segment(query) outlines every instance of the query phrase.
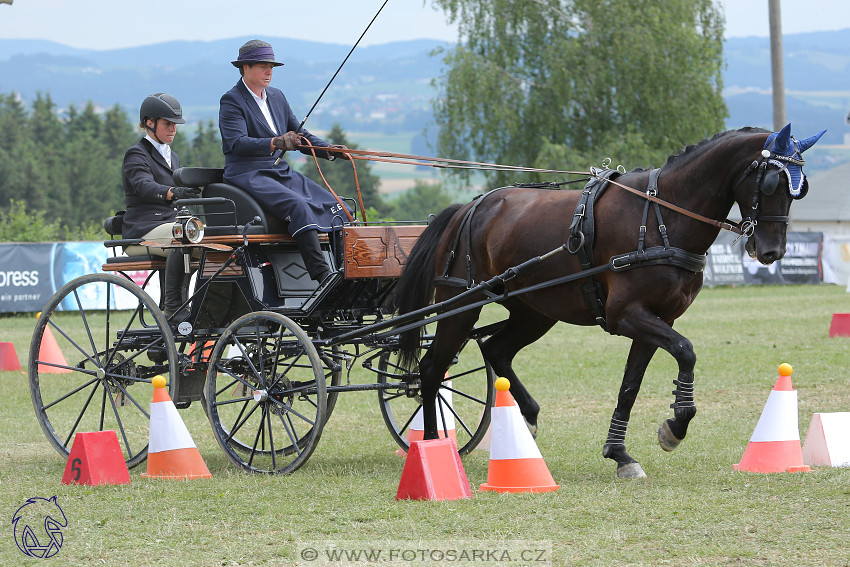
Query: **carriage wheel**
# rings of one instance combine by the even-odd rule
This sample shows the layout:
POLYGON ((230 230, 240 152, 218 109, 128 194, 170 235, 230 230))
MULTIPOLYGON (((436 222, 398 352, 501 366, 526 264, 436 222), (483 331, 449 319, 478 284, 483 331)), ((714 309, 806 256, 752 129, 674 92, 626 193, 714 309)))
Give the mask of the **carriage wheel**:
POLYGON ((146 460, 149 435, 149 407, 152 397, 151 379, 158 374, 166 376, 169 388, 178 369, 176 348, 166 319, 154 301, 140 288, 125 278, 110 274, 93 274, 80 277, 65 285, 49 300, 36 324, 29 351, 29 381, 32 400, 37 417, 48 439, 64 458, 68 457, 76 433, 111 430, 116 432, 127 466, 131 468, 146 460))
MULTIPOLYGON (((465 455, 475 448, 487 432, 490 421, 490 411, 495 395, 494 383, 496 374, 484 359, 477 341, 468 339, 440 386, 437 418, 440 437, 455 435, 460 455, 465 455)), ((391 388, 379 390, 379 402, 384 421, 395 441, 405 450, 409 448, 411 440, 422 440, 421 403, 419 389, 391 388)), ((405 376, 405 372, 397 365, 398 352, 389 348, 379 359, 379 384, 398 382, 405 376)), ((430 339, 425 338, 422 351, 426 350, 430 339)))
POLYGON ((208 414, 217 441, 232 462, 250 472, 286 474, 294 471, 304 464, 317 446, 326 419, 327 395, 325 383, 325 367, 316 349, 304 331, 287 317, 271 312, 254 312, 241 317, 229 325, 217 342, 211 357, 206 386, 206 395, 208 414))

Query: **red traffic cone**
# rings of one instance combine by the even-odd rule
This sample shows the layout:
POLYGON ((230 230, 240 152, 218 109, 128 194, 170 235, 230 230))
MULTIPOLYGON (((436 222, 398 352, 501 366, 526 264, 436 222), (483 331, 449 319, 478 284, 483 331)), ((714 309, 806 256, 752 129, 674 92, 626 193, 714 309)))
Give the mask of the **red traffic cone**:
POLYGON ((779 365, 779 376, 765 406, 740 463, 734 465, 735 470, 764 473, 785 472, 805 472, 811 470, 803 461, 798 426, 797 391, 793 390, 791 381, 792 367, 786 363, 779 365))
POLYGON ((20 371, 21 369, 20 363, 15 350, 14 343, 10 342, 0 342, 0 371, 20 371))
POLYGON ((80 432, 76 433, 63 476, 62 484, 98 485, 103 484, 129 484, 131 480, 127 466, 119 444, 116 432, 112 430, 91 432, 80 432))
POLYGON ((150 426, 147 469, 141 476, 151 478, 182 479, 209 478, 212 476, 207 467, 185 425, 179 415, 165 387, 166 381, 163 376, 156 376, 153 380, 154 391, 150 414, 150 426))
POLYGON ((413 499, 418 500, 452 500, 468 498, 472 496, 468 480, 455 444, 451 439, 444 438, 424 441, 413 441, 403 469, 396 497, 397 500, 413 499))
POLYGON ((543 492, 554 491, 558 489, 527 426, 515 401, 509 391, 510 383, 506 378, 498 378, 495 383, 497 392, 494 406, 491 413, 491 422, 492 432, 487 483, 480 485, 481 490, 501 492, 543 492))
POLYGON ((831 322, 829 332, 829 337, 850 337, 850 313, 834 313, 831 322))
MULTIPOLYGON (((452 402, 452 393, 450 389, 441 391, 437 404, 438 438, 450 438, 457 444, 456 428, 452 402)), ((420 441, 424 440, 424 420, 422 407, 420 406, 413 418, 406 434, 406 438, 411 445, 413 441, 420 441)), ((396 450, 396 454, 404 458, 408 455, 404 449, 400 448, 396 450)), ((451 388, 451 380, 444 383, 447 388, 451 388)))

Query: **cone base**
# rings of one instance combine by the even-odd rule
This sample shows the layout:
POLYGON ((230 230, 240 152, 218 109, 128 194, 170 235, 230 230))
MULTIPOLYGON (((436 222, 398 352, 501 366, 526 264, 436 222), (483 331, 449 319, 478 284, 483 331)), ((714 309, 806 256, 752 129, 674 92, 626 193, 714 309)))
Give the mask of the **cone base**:
POLYGON ((212 477, 197 448, 187 448, 149 453, 147 463, 147 472, 140 475, 145 478, 159 478, 175 480, 206 478, 212 477))
POLYGON ((485 491, 512 492, 544 492, 557 490, 559 486, 555 482, 542 458, 504 459, 491 459, 488 468, 488 477, 487 482, 482 484, 480 488, 485 491))
POLYGON ((491 491, 503 493, 538 493, 555 491, 559 489, 560 485, 538 486, 523 486, 519 487, 499 486, 492 486, 485 483, 480 485, 480 490, 485 491, 491 491))
POLYGON ((803 463, 802 452, 799 440, 788 440, 786 441, 779 441, 749 442, 740 463, 733 465, 734 469, 740 471, 763 473, 808 472, 812 468, 803 463))

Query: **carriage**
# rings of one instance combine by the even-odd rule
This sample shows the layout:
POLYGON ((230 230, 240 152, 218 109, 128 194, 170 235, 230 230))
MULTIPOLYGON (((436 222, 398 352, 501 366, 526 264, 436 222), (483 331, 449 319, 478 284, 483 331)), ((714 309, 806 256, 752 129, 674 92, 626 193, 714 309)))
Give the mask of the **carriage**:
MULTIPOLYGON (((287 474, 302 466, 314 451, 341 391, 376 391, 381 413, 392 438, 406 450, 420 405, 418 380, 396 364, 398 335, 392 329, 390 298, 408 253, 425 226, 421 224, 358 225, 339 218, 339 230, 322 236, 321 247, 336 275, 321 287, 308 276, 294 239, 287 234, 285 224, 266 212, 248 193, 222 182, 220 169, 183 168, 174 173, 176 184, 203 188, 202 198, 180 200, 182 236, 172 244, 183 251, 187 269, 195 274, 187 301, 192 316, 173 329, 150 292, 164 268, 164 258, 147 254, 125 256, 122 249, 147 251, 144 241, 113 239, 103 243, 113 251, 99 273, 82 276, 66 284, 49 300, 37 322, 30 349, 29 374, 31 393, 38 419, 50 443, 66 458, 76 432, 115 429, 128 467, 139 465, 147 455, 151 379, 159 374, 166 377, 169 394, 178 409, 200 402, 208 416, 216 439, 232 463, 250 472, 287 474), (40 359, 44 342, 55 340, 68 357, 67 365, 40 359), (359 361, 363 371, 351 372, 359 361)), ((461 455, 473 449, 487 430, 495 376, 477 348, 486 331, 474 335, 458 355, 442 389, 444 430, 454 429, 461 455)), ((423 335, 423 349, 431 338, 423 335)))
MULTIPOLYGON (((327 285, 310 281, 293 240, 244 192, 221 183, 221 170, 187 168, 175 174, 177 184, 204 187, 202 199, 183 200, 181 204, 200 207, 207 225, 187 213, 182 216, 183 233, 174 245, 183 248, 187 269, 196 268, 189 320, 173 331, 148 293, 131 281, 130 270, 161 270, 164 262, 155 258, 115 256, 103 268, 110 273, 86 275, 67 284, 50 299, 35 328, 28 362, 34 407, 48 439, 65 456, 76 431, 116 429, 129 467, 144 461, 149 430, 144 383, 163 373, 178 408, 201 402, 219 444, 232 462, 251 472, 290 473, 310 458, 341 391, 376 391, 384 420, 394 440, 406 449, 416 424, 422 438, 433 439, 454 429, 461 456, 475 447, 487 431, 496 374, 510 378, 510 390, 530 428, 536 429, 539 406, 511 367, 515 355, 560 322, 597 326, 632 340, 621 388, 601 454, 617 463, 618 477, 646 476, 624 446, 629 417, 647 367, 657 349, 667 351, 677 362, 672 418, 664 420, 657 434, 661 448, 672 452, 684 438, 695 412, 693 344, 672 327, 699 294, 708 250, 722 228, 747 238, 746 250, 765 265, 783 258, 791 204, 808 192, 802 155, 824 132, 799 141, 791 137, 790 124, 777 133, 751 127, 724 132, 685 149, 659 169, 630 171, 591 168, 584 191, 558 191, 560 183, 498 188, 466 204, 449 207, 427 225, 361 225, 341 220, 322 246, 336 272, 327 285), (68 365, 40 360, 41 345, 56 336, 75 357, 68 365), (496 301, 510 312, 505 320, 477 327, 482 306, 496 301), (359 382, 353 368, 357 360, 375 381, 359 382), (725 218, 736 203, 743 219, 736 223, 725 218)), ((115 240, 105 243, 113 248, 138 243, 115 240)), ((363 156, 376 152, 345 150, 363 156)))

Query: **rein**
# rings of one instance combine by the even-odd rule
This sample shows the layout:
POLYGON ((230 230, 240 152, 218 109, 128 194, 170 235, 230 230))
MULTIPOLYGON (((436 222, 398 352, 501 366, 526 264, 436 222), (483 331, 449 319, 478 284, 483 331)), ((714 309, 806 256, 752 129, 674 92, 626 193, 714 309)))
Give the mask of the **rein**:
MULTIPOLYGON (((431 167, 445 169, 459 169, 532 173, 549 173, 585 176, 602 180, 599 168, 592 167, 587 171, 558 170, 507 165, 492 163, 432 157, 383 151, 328 147, 320 147, 322 151, 347 154, 350 158, 355 177, 355 184, 360 205, 366 221, 359 182, 357 178, 354 160, 361 160, 431 167)), ((756 218, 745 219, 739 224, 728 220, 720 221, 700 215, 659 198, 652 192, 645 192, 625 185, 612 179, 607 179, 609 183, 635 195, 703 223, 744 236, 751 236, 758 221, 756 218)), ((752 171, 759 169, 759 186, 754 196, 753 210, 757 212, 759 195, 762 191, 761 179, 768 164, 767 160, 776 159, 799 165, 805 164, 803 160, 780 155, 765 150, 762 154, 762 158, 753 162, 750 167, 739 176, 736 185, 743 181, 752 171)), ((307 148, 312 152, 321 176, 330 192, 339 200, 321 172, 315 153, 316 146, 304 144, 298 148, 307 148)), ((788 216, 766 216, 759 219, 765 222, 788 222, 788 216)))
MULTIPOLYGON (((607 180, 612 184, 622 189, 679 213, 704 223, 742 235, 744 234, 744 230, 739 226, 729 221, 718 221, 692 212, 659 198, 652 194, 632 188, 613 180, 607 180)), ((599 174, 595 170, 591 173, 600 180, 599 174)))

